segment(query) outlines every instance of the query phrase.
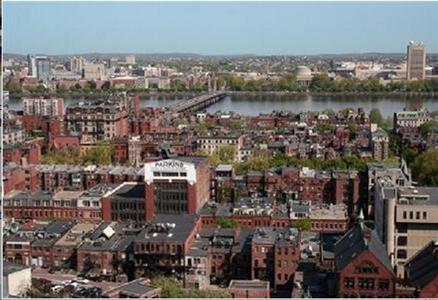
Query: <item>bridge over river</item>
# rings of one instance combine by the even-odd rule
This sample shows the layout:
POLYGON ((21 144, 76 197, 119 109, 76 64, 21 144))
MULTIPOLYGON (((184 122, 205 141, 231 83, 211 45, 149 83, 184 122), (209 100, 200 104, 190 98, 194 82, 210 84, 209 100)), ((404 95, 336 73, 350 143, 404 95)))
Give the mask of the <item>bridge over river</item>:
POLYGON ((180 113, 185 112, 193 112, 198 111, 207 107, 215 103, 220 101, 226 97, 226 92, 210 92, 212 93, 205 94, 192 98, 181 101, 174 105, 167 107, 172 111, 180 113))

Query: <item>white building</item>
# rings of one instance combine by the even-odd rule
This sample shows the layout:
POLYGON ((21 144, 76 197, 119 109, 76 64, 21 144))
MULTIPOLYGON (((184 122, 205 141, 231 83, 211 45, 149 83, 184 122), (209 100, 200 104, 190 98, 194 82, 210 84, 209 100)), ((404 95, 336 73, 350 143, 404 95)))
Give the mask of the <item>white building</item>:
POLYGON ((106 70, 104 65, 102 64, 85 64, 83 68, 83 75, 84 79, 89 80, 104 80, 106 77, 106 70))
POLYGON ((135 65, 136 61, 135 55, 129 55, 125 57, 126 64, 133 65, 135 65))
POLYGON ((27 290, 27 289, 31 287, 31 281, 32 277, 31 272, 31 268, 26 266, 21 265, 9 262, 3 262, 3 279, 2 286, 3 290, 2 297, 7 298, 23 296, 27 290))

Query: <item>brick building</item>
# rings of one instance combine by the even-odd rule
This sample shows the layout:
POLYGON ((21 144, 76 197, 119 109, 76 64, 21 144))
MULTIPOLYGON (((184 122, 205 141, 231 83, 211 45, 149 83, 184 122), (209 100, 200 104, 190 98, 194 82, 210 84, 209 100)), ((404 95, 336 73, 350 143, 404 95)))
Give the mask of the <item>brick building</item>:
POLYGON ((300 240, 299 233, 292 228, 285 228, 259 227, 255 229, 252 241, 251 250, 251 278, 269 281, 274 289, 288 289, 293 278, 293 275, 297 268, 300 258, 300 240))
POLYGON ((270 298, 270 286, 269 281, 253 280, 231 280, 228 288, 232 298, 270 298))
POLYGON ((382 297, 394 297, 395 293, 395 282, 396 278, 391 263, 384 247, 374 232, 367 228, 361 223, 353 226, 335 245, 335 260, 336 270, 338 274, 338 297, 351 298, 361 297, 365 298, 382 297))
POLYGON ((146 227, 140 228, 134 241, 133 249, 137 276, 141 276, 144 274, 147 276, 152 276, 159 273, 170 274, 175 273, 182 277, 186 270, 186 255, 190 252, 190 247, 197 233, 201 227, 201 221, 192 215, 156 215, 146 227))
POLYGON ((99 141, 103 140, 107 141, 118 137, 122 137, 128 134, 128 110, 126 100, 117 97, 109 100, 87 103, 81 102, 76 105, 68 106, 66 113, 67 130, 72 133, 72 132, 81 133, 81 143, 89 143, 93 144, 99 141))
POLYGON ((102 222, 95 230, 88 234, 87 238, 80 246, 77 250, 77 271, 86 273, 91 277, 101 277, 109 279, 117 278, 119 275, 128 273, 131 280, 134 272, 132 259, 133 247, 133 242, 136 237, 136 233, 127 230, 127 223, 106 222, 102 222), (126 269, 129 265, 130 269, 126 269))
POLYGON ((144 168, 145 192, 145 201, 146 219, 150 221, 155 213, 164 214, 177 214, 184 213, 193 214, 197 213, 204 204, 209 200, 210 194, 210 174, 208 162, 205 157, 177 157, 173 159, 167 159, 155 162, 146 163, 144 168))
POLYGON ((246 230, 226 228, 202 228, 195 237, 185 258, 187 267, 186 272, 186 286, 191 288, 202 289, 207 288, 212 283, 219 283, 227 280, 227 278, 242 279, 250 278, 250 270, 248 267, 251 262, 251 242, 252 230, 246 230))

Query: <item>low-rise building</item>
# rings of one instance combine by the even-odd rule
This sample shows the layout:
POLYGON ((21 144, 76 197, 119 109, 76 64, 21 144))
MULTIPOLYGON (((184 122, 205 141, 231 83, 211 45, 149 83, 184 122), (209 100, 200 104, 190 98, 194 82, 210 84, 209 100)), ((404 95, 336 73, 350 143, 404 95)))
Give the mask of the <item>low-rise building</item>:
POLYGON ((396 278, 389 257, 386 252, 384 246, 380 241, 377 235, 364 225, 362 221, 352 227, 335 245, 335 258, 336 270, 338 273, 338 296, 345 298, 354 298, 359 297, 363 298, 384 297, 393 297, 395 292, 395 284, 396 278))
POLYGON ((27 266, 19 264, 8 262, 3 261, 2 264, 3 275, 2 286, 2 298, 8 298, 23 297, 26 293, 28 289, 32 286, 32 281, 31 268, 27 266))
POLYGON ((232 298, 270 298, 270 285, 269 281, 253 280, 231 280, 228 288, 232 298))

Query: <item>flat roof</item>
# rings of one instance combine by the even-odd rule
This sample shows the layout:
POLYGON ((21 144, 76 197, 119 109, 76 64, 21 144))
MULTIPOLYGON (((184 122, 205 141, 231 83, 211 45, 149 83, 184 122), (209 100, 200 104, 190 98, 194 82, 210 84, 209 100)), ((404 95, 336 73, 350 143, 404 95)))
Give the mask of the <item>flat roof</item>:
POLYGON ((262 289, 264 290, 269 289, 269 283, 268 281, 254 280, 231 280, 229 287, 231 289, 262 289))

